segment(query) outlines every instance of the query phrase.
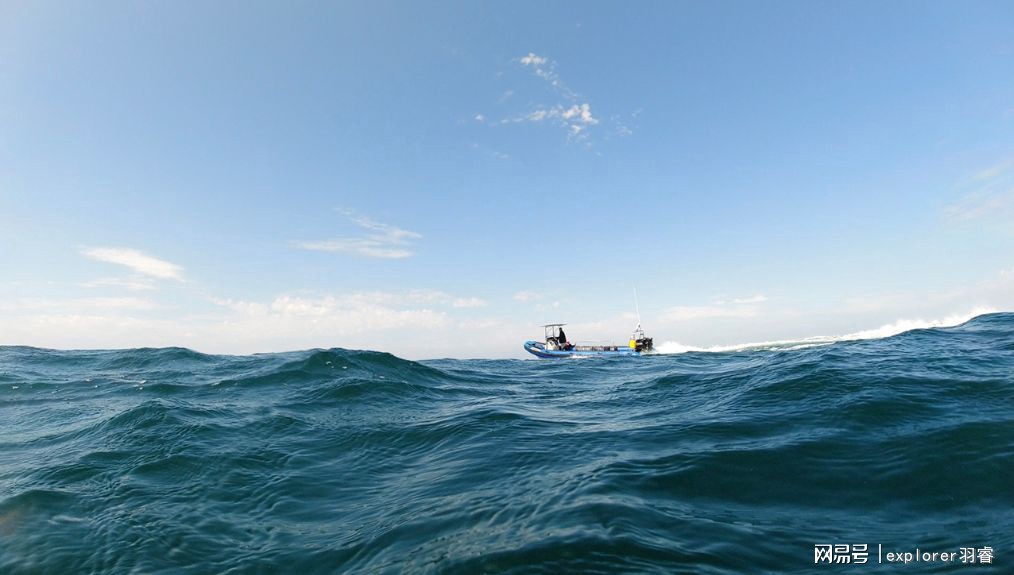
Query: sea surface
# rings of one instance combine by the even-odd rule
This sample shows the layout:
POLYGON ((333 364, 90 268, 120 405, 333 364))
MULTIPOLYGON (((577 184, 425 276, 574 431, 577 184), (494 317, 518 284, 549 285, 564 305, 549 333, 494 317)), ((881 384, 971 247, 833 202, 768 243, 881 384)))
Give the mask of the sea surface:
POLYGON ((715 353, 691 352, 629 359, 409 361, 381 352, 335 349, 246 356, 206 355, 179 348, 102 351, 60 351, 23 347, 0 347, 0 574, 499 573, 1014 573, 1014 314, 989 314, 955 327, 916 330, 881 339, 715 353), (991 548, 992 564, 948 562, 879 563, 888 552, 956 552, 991 548), (829 544, 867 547, 867 565, 815 564, 815 546, 829 544))

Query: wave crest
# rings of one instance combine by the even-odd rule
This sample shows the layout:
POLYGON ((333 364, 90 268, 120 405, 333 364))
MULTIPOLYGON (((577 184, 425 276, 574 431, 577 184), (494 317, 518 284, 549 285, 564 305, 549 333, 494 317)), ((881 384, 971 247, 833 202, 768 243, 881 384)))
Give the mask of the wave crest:
POLYGON ((996 309, 980 307, 963 314, 954 314, 938 319, 931 320, 917 319, 900 319, 876 328, 836 336, 819 336, 797 339, 776 340, 726 345, 704 346, 704 347, 688 345, 673 341, 664 342, 655 346, 655 354, 677 354, 693 352, 714 353, 765 350, 790 350, 803 349, 841 342, 888 338, 916 330, 955 327, 986 315, 996 313, 996 309))

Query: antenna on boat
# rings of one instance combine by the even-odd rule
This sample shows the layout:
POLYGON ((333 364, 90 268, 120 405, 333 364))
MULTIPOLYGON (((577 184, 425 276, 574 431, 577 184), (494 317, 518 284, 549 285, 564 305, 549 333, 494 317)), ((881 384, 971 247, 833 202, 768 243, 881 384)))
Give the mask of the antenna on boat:
POLYGON ((634 335, 631 338, 635 340, 644 337, 643 330, 641 324, 641 318, 639 310, 639 304, 636 286, 634 287, 635 305, 635 309, 637 317, 637 324, 634 331, 634 335))
POLYGON ((641 317, 639 311, 639 305, 637 291, 636 286, 634 287, 635 305, 635 309, 637 317, 637 328, 640 329, 641 325, 641 317))

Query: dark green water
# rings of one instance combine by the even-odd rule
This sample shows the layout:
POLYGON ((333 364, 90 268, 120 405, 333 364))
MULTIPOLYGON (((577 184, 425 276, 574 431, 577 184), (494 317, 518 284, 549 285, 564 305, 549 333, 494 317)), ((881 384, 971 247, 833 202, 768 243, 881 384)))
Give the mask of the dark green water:
POLYGON ((384 353, 332 350, 249 356, 209 356, 182 349, 56 351, 22 347, 0 347, 0 573, 549 573, 958 572, 1014 573, 1014 314, 991 314, 954 328, 919 330, 888 338, 782 351, 754 351, 575 361, 407 361, 384 353), (939 562, 901 565, 878 563, 878 551, 952 551, 989 546, 995 551, 992 565, 939 562), (815 544, 868 544, 867 565, 815 565, 815 544))

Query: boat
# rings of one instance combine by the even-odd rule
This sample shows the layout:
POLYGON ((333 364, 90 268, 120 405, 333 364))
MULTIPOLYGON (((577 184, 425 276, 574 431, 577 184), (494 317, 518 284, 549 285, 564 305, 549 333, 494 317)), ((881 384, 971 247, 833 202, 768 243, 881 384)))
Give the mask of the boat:
POLYGON ((638 356, 653 350, 653 338, 646 337, 639 321, 626 346, 608 345, 574 345, 569 342, 563 328, 567 324, 546 324, 542 326, 545 332, 545 341, 528 340, 524 344, 524 349, 530 353, 540 358, 561 358, 594 356, 609 357, 625 357, 638 356))

